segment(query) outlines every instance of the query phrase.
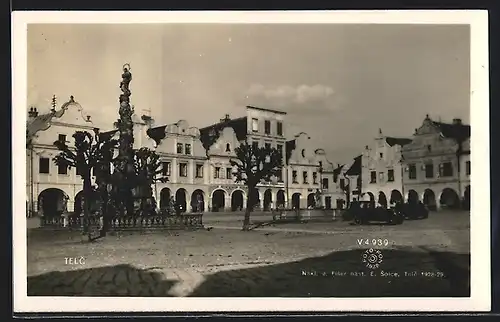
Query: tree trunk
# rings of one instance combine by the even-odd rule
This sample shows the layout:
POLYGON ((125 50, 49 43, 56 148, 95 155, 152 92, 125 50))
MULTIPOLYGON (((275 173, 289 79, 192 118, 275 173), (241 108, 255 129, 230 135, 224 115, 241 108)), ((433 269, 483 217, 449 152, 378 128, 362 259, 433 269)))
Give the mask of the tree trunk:
POLYGON ((85 174, 83 191, 84 195, 84 232, 86 232, 88 237, 88 238, 89 243, 92 239, 91 231, 90 226, 90 209, 92 193, 91 179, 91 175, 90 168, 85 174))
POLYGON ((101 192, 100 190, 101 198, 101 209, 103 220, 103 227, 101 227, 101 237, 105 236, 109 228, 109 198, 107 190, 107 185, 103 184, 101 187, 101 192))
POLYGON ((252 187, 248 186, 248 190, 246 203, 246 207, 245 212, 243 225, 242 230, 245 231, 249 231, 250 229, 250 217, 253 204, 252 206, 251 190, 252 192, 255 187, 252 187))
POLYGON ((250 219, 251 209, 249 197, 247 197, 247 205, 245 211, 243 226, 242 230, 244 231, 248 231, 250 227, 250 219))

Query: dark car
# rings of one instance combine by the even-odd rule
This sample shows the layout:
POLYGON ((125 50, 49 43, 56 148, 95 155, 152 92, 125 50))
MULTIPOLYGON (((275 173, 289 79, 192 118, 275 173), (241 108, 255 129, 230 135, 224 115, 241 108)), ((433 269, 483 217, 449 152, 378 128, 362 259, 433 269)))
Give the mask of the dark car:
POLYGON ((428 218, 429 214, 429 210, 428 209, 423 203, 419 202, 420 203, 408 203, 400 204, 396 205, 395 209, 399 212, 407 219, 424 219, 428 218))
POLYGON ((347 216, 352 216, 352 220, 357 224, 366 224, 370 222, 385 222, 391 224, 402 224, 404 220, 404 216, 398 211, 394 209, 389 209, 382 207, 376 207, 372 202, 368 201, 361 201, 352 204, 348 211, 349 215, 347 216))

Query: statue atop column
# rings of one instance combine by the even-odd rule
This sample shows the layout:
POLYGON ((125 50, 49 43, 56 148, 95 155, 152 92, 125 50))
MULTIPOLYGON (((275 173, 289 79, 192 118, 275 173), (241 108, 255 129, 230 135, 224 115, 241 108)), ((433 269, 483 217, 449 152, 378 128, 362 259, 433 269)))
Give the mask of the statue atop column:
POLYGON ((122 92, 119 97, 120 104, 119 111, 120 119, 115 123, 119 132, 119 137, 118 156, 115 162, 115 180, 118 181, 115 191, 115 194, 120 201, 119 209, 124 209, 129 216, 134 213, 133 190, 135 188, 133 183, 135 174, 133 144, 134 140, 133 135, 133 124, 132 117, 133 111, 130 105, 130 98, 131 92, 129 88, 130 81, 132 80, 132 75, 130 71, 130 64, 126 63, 123 67, 122 80, 120 83, 120 88, 122 92))

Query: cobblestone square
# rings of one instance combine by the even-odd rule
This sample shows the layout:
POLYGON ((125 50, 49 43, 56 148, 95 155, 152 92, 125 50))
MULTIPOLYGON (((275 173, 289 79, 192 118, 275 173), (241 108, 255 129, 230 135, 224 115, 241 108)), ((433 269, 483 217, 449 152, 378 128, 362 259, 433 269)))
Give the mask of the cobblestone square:
POLYGON ((78 232, 56 232, 38 229, 28 230, 28 295, 43 296, 148 296, 233 297, 271 296, 290 297, 451 296, 469 296, 469 214, 465 212, 446 212, 432 213, 428 220, 408 221, 399 226, 370 225, 364 226, 351 226, 344 222, 273 225, 246 232, 237 230, 239 219, 225 220, 226 230, 215 226, 211 230, 145 233, 117 233, 91 243, 84 242, 78 232), (370 247, 379 250, 383 257, 377 269, 369 269, 363 261, 364 255, 370 247), (368 245, 375 240, 387 240, 389 244, 380 246, 368 245))

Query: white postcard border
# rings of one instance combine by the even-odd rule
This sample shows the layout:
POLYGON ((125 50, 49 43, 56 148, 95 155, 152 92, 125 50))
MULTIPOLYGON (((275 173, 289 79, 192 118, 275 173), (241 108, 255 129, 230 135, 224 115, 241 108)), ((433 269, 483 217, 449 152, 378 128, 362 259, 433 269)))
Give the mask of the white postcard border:
POLYGON ((13 132, 12 138, 13 154, 13 258, 14 312, 100 312, 104 311, 135 312, 218 311, 223 312, 234 311, 386 311, 489 311, 491 306, 490 241, 489 85, 488 74, 488 12, 478 10, 437 11, 324 11, 210 12, 131 12, 105 12, 39 11, 13 12, 12 18, 13 108, 12 112, 13 132), (167 298, 140 298, 42 297, 27 296, 27 266, 25 185, 26 181, 26 154, 22 146, 26 145, 25 131, 27 96, 27 23, 146 23, 151 23, 328 23, 431 24, 471 24, 471 138, 473 147, 471 155, 473 187, 471 198, 471 298, 269 298, 167 298))

